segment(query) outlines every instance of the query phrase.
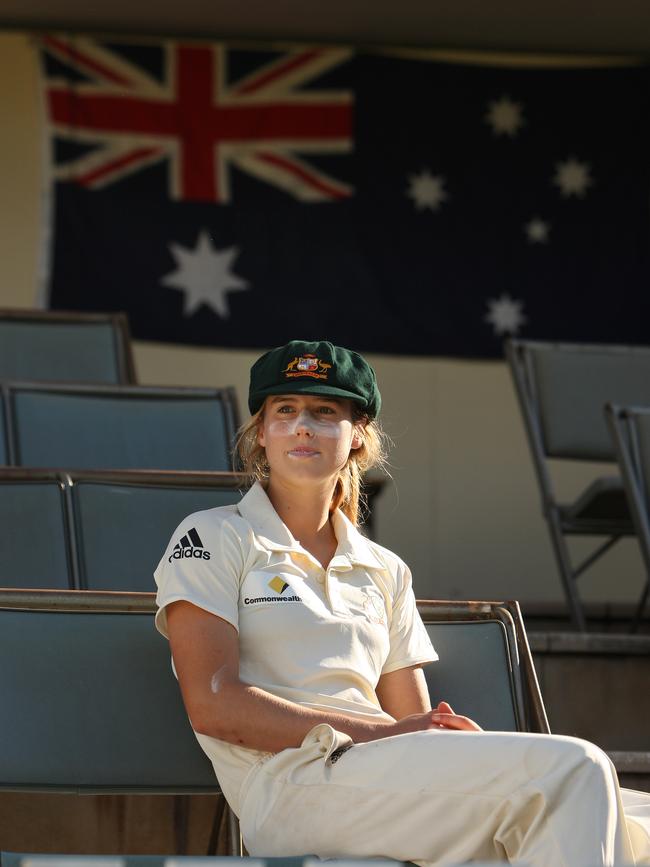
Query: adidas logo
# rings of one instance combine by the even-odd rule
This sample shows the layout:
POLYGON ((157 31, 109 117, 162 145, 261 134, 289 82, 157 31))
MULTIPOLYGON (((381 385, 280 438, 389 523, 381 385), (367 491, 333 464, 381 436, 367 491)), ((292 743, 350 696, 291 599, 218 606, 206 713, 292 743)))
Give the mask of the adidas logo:
POLYGON ((179 560, 189 558, 208 560, 210 559, 210 552, 206 551, 198 533, 195 528, 191 528, 180 540, 174 547, 173 551, 167 561, 171 563, 173 559, 179 560))

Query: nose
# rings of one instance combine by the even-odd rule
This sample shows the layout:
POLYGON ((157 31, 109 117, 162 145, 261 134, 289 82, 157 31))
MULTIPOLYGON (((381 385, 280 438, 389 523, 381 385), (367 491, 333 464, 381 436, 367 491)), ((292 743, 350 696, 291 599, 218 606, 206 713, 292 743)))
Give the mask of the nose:
POLYGON ((296 433, 300 435, 310 436, 314 436, 315 433, 314 428, 314 421, 310 413, 305 409, 301 410, 296 419, 296 433))

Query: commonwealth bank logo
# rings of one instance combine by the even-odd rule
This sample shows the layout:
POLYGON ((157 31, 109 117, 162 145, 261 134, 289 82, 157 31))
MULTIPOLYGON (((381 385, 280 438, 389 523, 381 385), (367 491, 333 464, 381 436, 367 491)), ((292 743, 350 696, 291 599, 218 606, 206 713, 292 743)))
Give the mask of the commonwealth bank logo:
POLYGON ((281 595, 290 585, 279 576, 276 576, 268 582, 268 586, 277 593, 281 595))
POLYGON ((263 603, 301 603, 302 599, 293 591, 290 584, 279 575, 275 575, 269 580, 265 576, 249 574, 243 596, 244 605, 251 605, 263 603))

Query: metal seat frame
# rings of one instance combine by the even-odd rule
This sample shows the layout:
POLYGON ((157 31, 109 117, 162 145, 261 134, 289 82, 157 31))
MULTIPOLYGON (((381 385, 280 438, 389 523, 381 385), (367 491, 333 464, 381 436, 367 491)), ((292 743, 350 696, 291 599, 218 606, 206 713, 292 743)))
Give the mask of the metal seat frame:
MULTIPOLYGON (((575 360, 580 357, 588 363, 590 353, 601 364, 617 363, 623 360, 638 360, 640 370, 648 370, 647 389, 650 398, 650 349, 646 347, 632 347, 586 344, 558 344, 510 339, 505 342, 505 351, 524 422, 541 498, 542 512, 546 522, 558 571, 573 622, 582 632, 587 630, 586 616, 577 586, 578 579, 621 538, 636 534, 622 479, 616 476, 597 477, 572 503, 558 503, 550 472, 549 459, 615 463, 616 457, 602 416, 605 403, 618 398, 603 387, 601 402, 596 406, 589 406, 590 418, 579 417, 584 444, 578 439, 570 443, 563 442, 560 447, 548 440, 553 438, 553 426, 566 419, 553 418, 545 409, 540 390, 533 357, 536 352, 540 357, 575 360), (579 564, 573 565, 566 536, 602 536, 607 537, 579 564), (594 447, 594 439, 599 439, 598 447, 594 447), (594 435, 594 425, 600 426, 594 435)), ((624 393, 633 391, 635 386, 623 381, 616 389, 624 393)), ((580 375, 586 381, 586 364, 580 375)), ((578 380, 571 387, 580 389, 578 380)), ((566 385, 572 373, 567 372, 566 385)))
MULTIPOLYGON (((641 458, 640 443, 641 433, 638 426, 640 420, 650 420, 650 407, 624 407, 613 404, 605 404, 605 414, 614 445, 645 568, 646 578, 629 631, 634 632, 638 629, 646 607, 650 591, 650 469, 641 458)), ((650 453, 650 440, 647 447, 650 453)))

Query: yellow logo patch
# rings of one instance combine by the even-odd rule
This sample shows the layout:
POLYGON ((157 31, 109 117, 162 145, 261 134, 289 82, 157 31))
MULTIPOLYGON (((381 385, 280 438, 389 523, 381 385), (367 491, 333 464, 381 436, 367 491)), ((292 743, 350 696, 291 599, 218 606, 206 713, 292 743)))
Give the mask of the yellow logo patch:
POLYGON ((282 594, 289 585, 288 583, 283 580, 280 576, 276 576, 268 582, 268 586, 274 591, 278 594, 282 594))
POLYGON ((317 379, 327 380, 328 376, 328 370, 333 366, 329 363, 321 360, 317 357, 310 354, 303 356, 297 356, 290 362, 282 373, 284 373, 286 378, 309 377, 317 379))

